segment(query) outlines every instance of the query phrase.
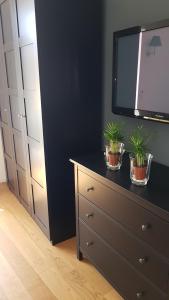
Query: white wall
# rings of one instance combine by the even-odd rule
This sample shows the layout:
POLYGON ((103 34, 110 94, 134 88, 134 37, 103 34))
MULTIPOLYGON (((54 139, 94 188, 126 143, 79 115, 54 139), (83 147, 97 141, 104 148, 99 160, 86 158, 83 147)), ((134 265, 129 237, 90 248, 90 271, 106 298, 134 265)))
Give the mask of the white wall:
POLYGON ((0 183, 5 182, 6 182, 6 173, 4 159, 3 152, 2 139, 1 132, 1 128, 0 130, 0 183))
MULTIPOLYGON (((138 120, 127 117, 120 117, 112 113, 112 66, 113 36, 113 32, 122 29, 130 27, 137 25, 141 25, 148 24, 160 20, 169 18, 169 0, 123 0, 105 0, 105 8, 104 37, 104 86, 103 90, 104 102, 104 123, 105 123, 114 119, 119 119, 125 124, 126 136, 135 127, 137 123, 141 123, 138 120)), ((165 124, 166 125, 155 122, 145 121, 141 121, 144 125, 146 129, 153 133, 155 133, 150 145, 151 151, 154 155, 154 159, 164 164, 169 166, 169 125, 165 124)))

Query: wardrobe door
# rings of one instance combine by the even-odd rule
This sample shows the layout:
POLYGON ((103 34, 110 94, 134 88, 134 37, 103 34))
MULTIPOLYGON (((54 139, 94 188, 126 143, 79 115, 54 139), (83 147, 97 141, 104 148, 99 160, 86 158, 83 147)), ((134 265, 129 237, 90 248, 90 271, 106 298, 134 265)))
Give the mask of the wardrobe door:
POLYGON ((4 152, 5 163, 6 167, 7 179, 10 189, 17 195, 18 190, 17 187, 17 180, 15 159, 12 129, 11 123, 10 106, 9 98, 12 93, 16 87, 16 82, 14 76, 15 70, 14 72, 14 67, 15 63, 13 58, 14 48, 12 27, 11 20, 10 0, 0 1, 0 102, 1 118, 0 123, 2 130, 2 136, 4 152), (14 89, 11 88, 14 87, 14 89))
POLYGON ((28 152, 25 140, 25 130, 26 126, 25 113, 25 106, 23 94, 22 78, 20 56, 20 51, 18 39, 17 14, 16 13, 16 0, 5 0, 0 5, 2 30, 1 43, 1 57, 0 61, 1 71, 3 70, 3 79, 1 92, 1 121, 4 151, 6 158, 6 165, 8 182, 10 186, 15 186, 14 190, 16 195, 29 212, 31 212, 31 206, 29 185, 28 168, 28 152), (15 177, 15 181, 11 179, 15 177))
POLYGON ((41 110, 41 102, 39 80, 39 75, 38 58, 37 49, 36 32, 35 17, 34 0, 16 0, 17 6, 18 32, 22 75, 23 85, 23 90, 25 110, 26 128, 26 135, 27 147, 29 155, 29 175, 33 208, 33 217, 45 233, 49 236, 48 208, 46 187, 45 166, 42 123, 41 110))
POLYGON ((0 83, 0 104, 2 133, 7 174, 9 186, 12 188, 22 203, 33 216, 45 233, 49 236, 48 211, 45 170, 45 165, 42 126, 41 109, 41 102, 39 82, 39 73, 37 49, 35 17, 34 4, 34 0, 5 0, 0 2, 0 14, 1 18, 0 27, 0 83))

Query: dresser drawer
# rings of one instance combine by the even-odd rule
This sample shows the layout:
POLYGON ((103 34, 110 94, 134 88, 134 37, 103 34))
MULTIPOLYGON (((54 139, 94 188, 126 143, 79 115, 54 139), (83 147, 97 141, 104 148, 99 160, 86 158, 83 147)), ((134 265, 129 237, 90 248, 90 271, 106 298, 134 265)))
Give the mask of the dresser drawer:
POLYGON ((164 255, 169 258, 169 224, 142 207, 138 205, 132 200, 119 193, 84 173, 80 171, 78 173, 78 189, 79 193, 89 200, 104 211, 109 215, 118 221, 140 237, 142 239, 148 243, 154 248, 164 255))
POLYGON ((108 280, 116 287, 121 291, 123 297, 127 300, 134 300, 138 299, 151 300, 167 300, 167 296, 164 295, 157 290, 152 286, 137 273, 130 265, 108 246, 92 231, 88 227, 83 224, 85 223, 79 222, 80 232, 80 247, 83 254, 89 258, 95 265, 99 271, 103 273, 108 280))
POLYGON ((163 291, 168 294, 169 274, 169 265, 160 257, 147 245, 137 239, 132 235, 123 229, 123 227, 118 224, 109 217, 108 217, 82 196, 79 196, 79 217, 89 226, 97 233, 118 252, 122 255, 133 265, 156 285, 163 291))

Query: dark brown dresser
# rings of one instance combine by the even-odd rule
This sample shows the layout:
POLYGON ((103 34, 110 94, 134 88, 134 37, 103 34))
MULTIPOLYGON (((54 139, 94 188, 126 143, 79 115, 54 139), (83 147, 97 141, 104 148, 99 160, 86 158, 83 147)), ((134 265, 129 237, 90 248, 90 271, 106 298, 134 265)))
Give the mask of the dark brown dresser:
POLYGON ((138 187, 131 184, 129 173, 129 160, 127 155, 125 155, 121 170, 114 172, 106 169, 103 153, 96 153, 70 160, 74 163, 75 171, 76 213, 77 247, 78 260, 87 257, 103 275, 118 291, 125 300, 143 299, 148 300, 160 300, 169 299, 169 168, 154 162, 152 165, 150 181, 146 187, 138 187))

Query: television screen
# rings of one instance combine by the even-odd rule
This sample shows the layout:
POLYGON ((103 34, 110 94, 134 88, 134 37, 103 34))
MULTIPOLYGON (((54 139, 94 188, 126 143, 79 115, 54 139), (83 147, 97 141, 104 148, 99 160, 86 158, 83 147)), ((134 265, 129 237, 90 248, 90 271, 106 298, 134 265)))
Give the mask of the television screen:
POLYGON ((116 113, 133 116, 160 120, 162 121, 169 120, 169 26, 159 28, 143 29, 141 27, 137 27, 120 31, 114 34, 114 45, 113 68, 113 112, 116 113))

